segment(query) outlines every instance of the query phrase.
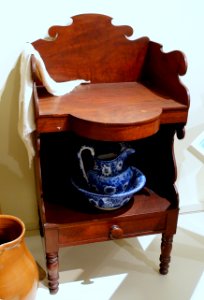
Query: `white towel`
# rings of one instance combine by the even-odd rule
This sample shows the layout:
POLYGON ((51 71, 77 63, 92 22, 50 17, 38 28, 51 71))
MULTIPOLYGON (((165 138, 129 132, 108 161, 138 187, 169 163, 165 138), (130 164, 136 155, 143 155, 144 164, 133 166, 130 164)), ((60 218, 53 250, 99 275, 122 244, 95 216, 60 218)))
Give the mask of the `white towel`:
POLYGON ((70 92, 78 85, 82 83, 87 81, 81 79, 63 82, 57 82, 52 79, 49 75, 47 71, 43 61, 39 53, 30 43, 26 43, 25 48, 21 55, 20 66, 20 83, 19 106, 18 131, 21 138, 22 139, 27 150, 29 162, 29 167, 31 167, 32 161, 35 154, 32 138, 32 133, 36 127, 35 125, 34 114, 32 95, 33 93, 33 83, 31 73, 31 55, 34 54, 36 61, 36 68, 39 75, 40 79, 45 87, 49 93, 57 96, 65 94, 70 92))

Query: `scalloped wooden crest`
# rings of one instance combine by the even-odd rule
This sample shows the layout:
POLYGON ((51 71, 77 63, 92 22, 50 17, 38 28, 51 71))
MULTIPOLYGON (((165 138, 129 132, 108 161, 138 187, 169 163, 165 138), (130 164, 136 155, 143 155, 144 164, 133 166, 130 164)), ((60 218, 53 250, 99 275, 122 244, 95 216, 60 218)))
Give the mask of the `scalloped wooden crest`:
POLYGON ((147 50, 149 41, 148 37, 144 37, 134 40, 128 40, 127 37, 132 35, 133 31, 132 27, 124 25, 122 26, 113 26, 111 17, 99 14, 83 14, 72 17, 73 23, 67 26, 53 26, 49 28, 50 41, 41 39, 33 42, 33 46, 39 51, 45 63, 47 69, 52 78, 57 81, 62 81, 78 79, 85 79, 94 82, 111 82, 134 81, 138 80, 147 50))

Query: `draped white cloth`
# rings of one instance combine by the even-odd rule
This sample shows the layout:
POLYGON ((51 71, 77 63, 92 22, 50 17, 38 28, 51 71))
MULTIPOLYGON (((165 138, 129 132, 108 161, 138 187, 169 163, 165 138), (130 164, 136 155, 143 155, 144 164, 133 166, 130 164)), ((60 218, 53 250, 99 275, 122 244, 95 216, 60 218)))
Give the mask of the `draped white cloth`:
POLYGON ((32 98, 33 92, 33 82, 31 72, 31 55, 34 54, 36 61, 36 70, 39 78, 49 93, 53 95, 59 96, 70 92, 77 86, 82 83, 87 81, 81 79, 63 82, 57 82, 53 80, 50 76, 47 71, 44 63, 39 53, 30 43, 26 43, 25 50, 21 53, 20 64, 20 82, 19 105, 18 132, 27 150, 29 162, 29 166, 31 167, 32 162, 35 152, 32 140, 32 133, 36 128, 35 124, 33 102, 32 98))

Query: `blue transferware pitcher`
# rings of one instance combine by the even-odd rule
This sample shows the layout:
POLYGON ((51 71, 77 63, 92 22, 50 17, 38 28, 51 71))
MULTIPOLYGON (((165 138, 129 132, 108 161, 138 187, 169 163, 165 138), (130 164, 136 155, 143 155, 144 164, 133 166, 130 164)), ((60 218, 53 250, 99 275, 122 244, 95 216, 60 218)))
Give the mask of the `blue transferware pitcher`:
POLYGON ((115 176, 121 173, 127 167, 125 163, 128 156, 136 152, 135 151, 135 150, 131 148, 124 148, 122 147, 120 154, 112 153, 102 154, 97 156, 96 157, 94 148, 87 146, 83 145, 78 153, 78 156, 80 168, 82 171, 83 176, 87 182, 88 184, 89 182, 86 170, 85 171, 84 163, 82 158, 82 154, 84 150, 89 150, 93 158, 94 162, 93 170, 94 170, 100 175, 107 176, 115 176))

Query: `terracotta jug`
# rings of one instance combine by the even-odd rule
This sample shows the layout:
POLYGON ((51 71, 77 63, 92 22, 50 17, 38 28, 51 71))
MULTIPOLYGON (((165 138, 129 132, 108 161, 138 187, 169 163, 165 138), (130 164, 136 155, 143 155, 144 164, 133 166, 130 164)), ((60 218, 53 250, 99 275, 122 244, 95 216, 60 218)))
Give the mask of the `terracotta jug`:
POLYGON ((24 241, 25 229, 24 223, 16 217, 8 215, 0 215, 0 299, 7 300, 35 300, 38 284, 38 271, 37 266, 34 259, 28 249, 24 241))

